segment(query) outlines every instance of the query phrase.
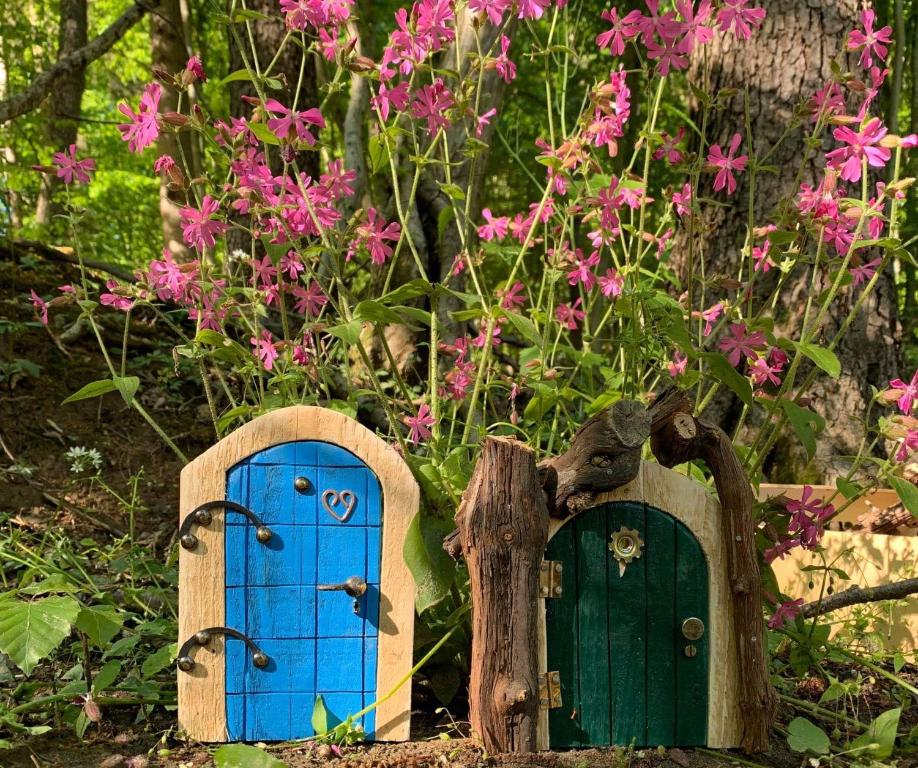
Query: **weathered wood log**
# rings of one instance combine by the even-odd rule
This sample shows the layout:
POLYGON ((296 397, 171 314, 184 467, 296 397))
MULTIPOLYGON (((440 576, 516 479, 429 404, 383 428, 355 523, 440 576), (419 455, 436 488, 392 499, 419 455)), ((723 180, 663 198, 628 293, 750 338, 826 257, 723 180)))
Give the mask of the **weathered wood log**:
POLYGON ((866 587, 854 586, 816 601, 801 606, 801 615, 806 618, 810 618, 854 605, 877 601, 901 599, 909 596, 918 593, 918 578, 913 578, 874 587, 866 587))
POLYGON ((766 655, 761 580, 754 537, 754 523, 752 515, 753 491, 729 438, 722 429, 693 417, 691 404, 682 392, 672 388, 661 394, 651 409, 652 419, 651 450, 661 465, 669 467, 695 459, 703 459, 711 469, 722 508, 723 537, 727 547, 728 571, 734 606, 734 634, 739 662, 740 709, 743 722, 742 746, 748 754, 768 749, 770 731, 776 714, 777 698, 769 680, 766 655))
POLYGON ((650 435, 652 417, 641 403, 631 400, 621 400, 586 421, 572 438, 570 449, 559 456, 539 462, 540 481, 547 497, 549 513, 554 517, 562 518, 593 505, 595 494, 621 487, 636 477, 640 466, 641 447, 650 435))
POLYGON ((487 437, 482 445, 482 451, 456 516, 459 542, 469 571, 472 606, 472 648, 469 698, 471 726, 489 753, 530 752, 537 750, 536 735, 539 707, 537 638, 538 632, 537 617, 539 570, 548 537, 548 512, 535 463, 535 453, 524 444, 511 439, 487 437))

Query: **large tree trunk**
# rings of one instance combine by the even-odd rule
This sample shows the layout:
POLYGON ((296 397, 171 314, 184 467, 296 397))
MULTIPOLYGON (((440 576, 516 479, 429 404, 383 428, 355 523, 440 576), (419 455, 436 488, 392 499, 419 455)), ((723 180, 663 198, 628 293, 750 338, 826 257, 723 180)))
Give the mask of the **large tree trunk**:
MULTIPOLYGON (((815 94, 831 75, 831 63, 843 54, 847 32, 857 26, 857 0, 802 3, 797 0, 764 0, 767 15, 764 24, 747 42, 720 36, 692 61, 691 75, 695 83, 714 96, 722 89, 737 89, 724 110, 710 113, 708 141, 725 147, 734 131, 744 136, 743 154, 747 153, 751 139, 755 156, 763 156, 778 140, 799 105, 815 94), (746 134, 744 89, 748 89, 751 136, 746 134)), ((843 370, 839 380, 820 379, 810 391, 818 411, 826 418, 827 426, 816 453, 815 465, 807 470, 829 480, 843 469, 838 457, 856 453, 863 429, 855 419, 863 417, 870 399, 870 385, 881 386, 898 374, 898 329, 895 288, 889 270, 881 279, 837 351, 843 370)), ((704 254, 708 279, 715 274, 737 277, 746 230, 749 173, 741 175, 733 207, 704 206, 703 224, 694 241, 695 259, 704 254)), ((811 127, 808 122, 785 139, 768 162, 777 172, 757 174, 754 213, 757 227, 766 224, 783 201, 793 197, 798 189, 796 175, 805 152, 804 137, 811 127)), ((777 331, 790 335, 799 329, 808 288, 803 269, 800 278, 784 287, 777 310, 777 331)), ((791 448, 779 445, 776 455, 787 459, 766 464, 775 480, 793 480, 793 468, 805 469, 806 457, 787 455, 791 448)), ((856 290, 843 290, 824 332, 831 338, 857 298, 856 290)), ((800 182, 816 185, 820 179, 823 152, 811 152, 800 182)), ((721 399, 708 414, 729 429, 737 406, 721 399)), ((774 288, 778 270, 756 277, 756 295, 767 295, 774 288)), ((677 260, 686 265, 688 244, 684 244, 677 260)), ((701 184, 710 184, 710 176, 704 176, 701 184)))
MULTIPOLYGON (((64 151, 76 141, 83 93, 85 89, 86 73, 86 63, 66 71, 57 81, 49 99, 46 121, 46 134, 49 147, 55 151, 64 151)), ((88 27, 87 10, 87 0, 60 0, 59 40, 57 60, 61 61, 87 44, 88 27)), ((45 226, 51 221, 53 191, 59 185, 56 176, 44 173, 36 206, 36 222, 45 226)))

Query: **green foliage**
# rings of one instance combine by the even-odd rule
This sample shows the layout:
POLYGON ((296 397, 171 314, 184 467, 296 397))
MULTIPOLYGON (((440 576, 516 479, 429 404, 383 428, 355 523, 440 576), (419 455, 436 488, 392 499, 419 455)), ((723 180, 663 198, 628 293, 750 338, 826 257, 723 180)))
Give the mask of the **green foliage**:
POLYGON ((830 739, 823 729, 802 717, 795 717, 788 726, 788 745, 793 751, 821 755, 827 754, 830 750, 830 739))
POLYGON ((219 747, 214 753, 214 761, 216 768, 284 768, 287 764, 271 755, 262 749, 257 747, 243 744, 229 744, 219 747))
POLYGON ((11 593, 4 593, 0 600, 0 648, 26 675, 30 674, 36 665, 50 654, 69 634, 80 612, 79 603, 71 597, 53 596, 29 600, 19 600, 11 593))

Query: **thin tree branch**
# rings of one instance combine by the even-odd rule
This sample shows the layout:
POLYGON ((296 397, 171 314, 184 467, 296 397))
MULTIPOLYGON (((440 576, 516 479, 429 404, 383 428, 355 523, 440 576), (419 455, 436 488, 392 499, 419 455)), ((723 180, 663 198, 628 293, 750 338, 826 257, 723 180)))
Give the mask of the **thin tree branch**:
MULTIPOLYGON (((80 260, 72 252, 32 240, 13 240, 5 238, 0 238, 0 255, 5 252, 14 257, 19 253, 31 253, 52 261, 76 265, 80 265, 80 260)), ((135 276, 127 269, 106 262, 84 258, 82 262, 84 266, 90 269, 104 272, 126 282, 132 283, 136 281, 135 276)))
POLYGON ((54 87, 58 79, 74 69, 86 66, 110 50, 151 8, 136 0, 133 4, 114 22, 99 35, 83 47, 66 57, 58 61, 55 65, 38 75, 25 90, 0 102, 0 125, 37 108, 54 87))
POLYGON ((801 609, 801 615, 807 619, 853 605, 880 601, 901 599, 910 595, 918 593, 918 577, 875 587, 863 587, 855 586, 816 601, 803 605, 801 609))

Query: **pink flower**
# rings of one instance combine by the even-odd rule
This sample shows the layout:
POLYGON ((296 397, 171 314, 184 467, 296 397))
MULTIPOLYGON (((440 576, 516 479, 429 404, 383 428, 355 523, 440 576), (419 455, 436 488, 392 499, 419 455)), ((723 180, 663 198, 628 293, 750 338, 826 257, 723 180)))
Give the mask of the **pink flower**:
POLYGON ((615 7, 601 13, 601 18, 611 24, 611 28, 605 32, 599 34, 595 40, 596 44, 600 49, 609 48, 612 56, 621 56, 625 49, 626 41, 634 37, 639 33, 639 29, 633 22, 642 15, 636 10, 630 11, 623 19, 619 18, 617 9, 615 7))
POLYGON ((540 19, 544 13, 545 9, 549 6, 551 0, 518 0, 518 7, 519 11, 518 18, 523 19, 540 19))
POLYGON ((378 215, 376 209, 371 207, 367 211, 367 222, 357 227, 357 241, 351 245, 347 255, 347 261, 351 258, 357 246, 362 246, 366 248, 370 255, 372 263, 376 265, 381 265, 392 255, 393 249, 384 241, 398 241, 401 233, 401 228, 398 222, 392 222, 387 225, 378 215))
POLYGON ((599 264, 600 256, 598 251, 594 251, 587 259, 583 259, 579 249, 577 249, 578 256, 575 262, 575 268, 568 272, 568 279, 569 285, 576 285, 582 283, 585 291, 590 291, 596 283, 596 276, 592 269, 599 264))
POLYGON ((274 361, 278 358, 279 354, 275 345, 272 334, 267 329, 263 329, 260 336, 250 338, 250 342, 254 348, 253 353, 261 362, 265 370, 270 371, 273 369, 274 361))
POLYGON ((623 277, 617 273, 614 269, 609 268, 603 276, 600 276, 598 280, 602 294, 607 298, 614 297, 619 297, 622 293, 624 281, 623 277))
POLYGON ((742 359, 754 359, 757 355, 757 350, 763 348, 766 343, 764 335, 760 330, 747 335, 747 329, 744 324, 732 323, 729 328, 729 335, 721 339, 718 343, 718 348, 727 353, 727 358, 731 365, 735 367, 739 365, 742 359))
POLYGON ((862 67, 867 68, 871 66, 873 62, 872 56, 876 55, 880 60, 885 60, 888 52, 887 45, 892 42, 891 37, 892 32, 891 27, 887 26, 875 31, 873 28, 876 17, 875 10, 868 8, 863 10, 860 15, 861 21, 864 28, 863 32, 859 29, 852 30, 849 34, 847 45, 849 51, 861 51, 859 62, 862 67))
POLYGON ((678 146, 682 141, 685 135, 685 129, 680 126, 674 138, 665 132, 661 133, 662 145, 656 149, 653 154, 653 158, 658 160, 665 157, 669 164, 674 165, 682 161, 683 155, 678 146))
POLYGON ((418 443, 424 440, 429 439, 432 435, 430 428, 436 422, 431 414, 430 408, 426 403, 421 405, 416 416, 410 417, 406 417, 405 421, 410 428, 408 439, 410 443, 418 443))
POLYGON ((455 103, 452 94, 440 77, 432 84, 423 86, 416 91, 410 109, 412 116, 417 119, 426 119, 429 133, 432 137, 439 128, 448 128, 450 123, 445 114, 455 103))
POLYGON ((719 191, 727 187, 727 194, 734 194, 737 184, 733 172, 741 172, 745 170, 748 159, 747 155, 735 156, 743 139, 739 133, 735 133, 730 141, 728 154, 726 156, 719 145, 713 145, 706 161, 712 166, 719 169, 715 178, 714 190, 719 191))
POLYGON ((716 19, 722 32, 733 31, 737 39, 749 39, 752 28, 758 28, 762 23, 766 15, 765 9, 756 7, 750 8, 746 7, 750 0, 724 0, 724 5, 718 13, 716 19))
POLYGON ((685 373, 688 361, 687 356, 679 352, 676 352, 673 357, 672 361, 668 365, 668 372, 671 377, 676 378, 677 376, 685 373))
POLYGON ((492 108, 483 114, 477 117, 476 121, 475 136, 480 139, 482 136, 486 127, 490 125, 490 121, 498 114, 496 108, 492 108))
POLYGON ((282 117, 271 117, 267 122, 268 129, 278 138, 285 141, 293 140, 294 136, 312 147, 317 141, 307 126, 311 125, 323 129, 327 125, 319 109, 314 108, 303 111, 292 110, 274 99, 269 99, 265 104, 265 108, 271 112, 278 113, 282 117))
POLYGON ((76 160, 76 144, 71 144, 66 152, 58 152, 53 155, 53 162, 58 168, 56 176, 63 179, 66 184, 72 184, 75 179, 78 184, 88 184, 91 180, 90 173, 94 172, 96 167, 95 159, 89 158, 76 160))
POLYGON ((704 24, 712 12, 710 0, 701 0, 696 12, 692 0, 676 0, 676 7, 683 20, 681 27, 682 38, 679 43, 681 51, 687 54, 691 53, 698 44, 702 45, 712 41, 714 34, 713 29, 704 24))
POLYGON ((896 454, 896 460, 900 462, 904 461, 913 453, 918 449, 918 430, 912 429, 908 429, 906 434, 896 454))
POLYGON ((918 147, 918 134, 910 134, 906 136, 900 138, 900 146, 904 149, 910 149, 918 147))
POLYGON ((501 54, 495 60, 494 65, 496 70, 506 83, 510 83, 516 76, 516 65, 508 58, 508 53, 511 41, 506 35, 502 35, 501 40, 501 54))
POLYGON ((706 338, 712 332, 713 324, 723 313, 724 308, 722 303, 719 302, 708 309, 701 312, 693 312, 691 316, 702 318, 705 322, 705 326, 703 334, 706 338))
POLYGON ((207 82, 207 77, 204 70, 202 60, 197 55, 193 55, 189 59, 186 65, 186 71, 190 73, 201 82, 207 82))
POLYGON ((796 538, 789 538, 778 543, 774 546, 765 550, 763 556, 766 563, 771 564, 774 560, 779 559, 783 560, 787 553, 801 544, 800 540, 796 538))
MULTIPOLYGON (((484 348, 487 342, 486 327, 482 326, 478 335, 472 340, 471 344, 478 348, 484 348)), ((498 347, 501 342, 501 337, 502 327, 498 325, 492 329, 490 339, 492 347, 498 347)))
POLYGON ((901 412, 907 416, 911 414, 914 402, 918 397, 918 370, 916 370, 910 382, 906 383, 900 379, 896 379, 889 382, 892 396, 898 395, 897 404, 901 412))
POLYGON ((131 152, 139 153, 148 146, 155 142, 159 134, 159 128, 157 122, 157 115, 162 86, 155 82, 147 85, 141 98, 136 114, 124 103, 118 105, 119 111, 129 118, 129 122, 117 126, 122 135, 122 140, 127 141, 131 152))
POLYGON ((506 237, 508 231, 509 221, 509 217, 504 216, 500 217, 494 217, 489 208, 484 208, 481 213, 486 223, 482 225, 478 228, 478 237, 484 240, 489 241, 496 239, 500 240, 506 237))
POLYGON ((807 549, 813 549, 818 545, 822 535, 824 522, 834 514, 834 506, 830 504, 823 504, 823 498, 811 499, 813 490, 811 486, 805 484, 799 500, 788 500, 785 506, 791 517, 788 527, 788 532, 799 537, 801 546, 807 549))
POLYGON ((524 286, 522 282, 517 281, 511 288, 497 292, 501 299, 500 306, 505 310, 511 311, 517 308, 521 308, 526 303, 526 297, 524 291, 524 286))
POLYGON ((771 241, 766 239, 761 246, 754 246, 752 250, 752 256, 754 263, 754 271, 761 271, 766 274, 774 265, 769 255, 771 245, 771 241))
POLYGON ((266 254, 262 259, 253 256, 251 264, 253 272, 252 279, 252 284, 263 289, 269 288, 273 286, 274 280, 277 276, 278 272, 270 256, 266 254))
POLYGON ((154 163, 153 167, 154 173, 167 173, 177 166, 176 165, 174 160, 170 155, 164 154, 158 157, 154 163))
POLYGON ((690 183, 685 183, 682 188, 681 192, 673 192, 672 197, 672 201, 679 216, 685 216, 691 213, 692 189, 690 183))
POLYGON ((187 245, 195 247, 199 251, 203 251, 206 247, 214 247, 216 238, 228 229, 228 225, 222 221, 211 218, 219 211, 219 202, 206 194, 203 199, 200 211, 190 207, 180 209, 181 224, 183 228, 183 239, 187 245))
POLYGON ((765 358, 757 357, 751 364, 749 373, 755 385, 762 386, 766 381, 778 386, 782 383, 778 375, 782 370, 782 366, 770 366, 765 358))
POLYGON ((768 622, 768 627, 775 630, 783 627, 786 623, 794 621, 799 613, 804 601, 803 597, 781 603, 776 609, 775 612, 768 622))
POLYGON ((555 311, 557 321, 564 327, 569 330, 577 330, 579 322, 585 318, 585 312, 578 308, 582 302, 579 297, 572 306, 566 303, 559 304, 555 311))
POLYGON ((875 273, 877 268, 882 262, 882 258, 877 258, 871 261, 849 269, 849 273, 853 276, 853 286, 857 286, 871 279, 875 273))
POLYGON ((287 274, 290 279, 294 281, 298 279, 299 274, 305 271, 305 267, 296 251, 290 250, 281 257, 280 264, 280 271, 287 274))
POLYGON ((661 44, 655 40, 650 40, 646 45, 648 59, 657 61, 656 73, 662 76, 667 76, 671 69, 684 70, 688 68, 688 60, 686 55, 682 50, 679 43, 674 40, 664 40, 661 44))
POLYGON ((409 90, 409 84, 406 80, 389 89, 385 83, 380 84, 378 95, 371 100, 371 107, 380 111, 383 121, 388 120, 390 112, 393 107, 399 112, 403 112, 407 108, 410 99, 409 90))
POLYGON ((318 317, 322 309, 327 303, 328 299, 317 282, 313 279, 306 289, 299 285, 293 288, 292 293, 297 299, 294 305, 294 310, 301 314, 308 314, 313 317, 318 317))
POLYGON ((40 319, 43 325, 48 326, 48 303, 43 300, 33 289, 31 292, 31 301, 34 307, 39 313, 40 319))
POLYGON ((890 159, 890 150, 877 144, 886 136, 887 130, 879 118, 872 118, 858 133, 846 126, 839 126, 832 132, 835 139, 850 145, 833 150, 826 155, 828 165, 833 168, 841 169, 840 178, 852 182, 861 180, 862 158, 866 158, 867 164, 872 167, 883 168, 890 159))
POLYGON ((497 26, 501 24, 505 13, 512 6, 512 0, 469 0, 468 6, 469 10, 481 13, 486 13, 491 23, 497 26))
POLYGON ((128 311, 133 307, 134 303, 133 299, 118 292, 120 290, 124 290, 115 279, 106 280, 106 285, 108 292, 100 294, 100 303, 122 311, 128 311))

